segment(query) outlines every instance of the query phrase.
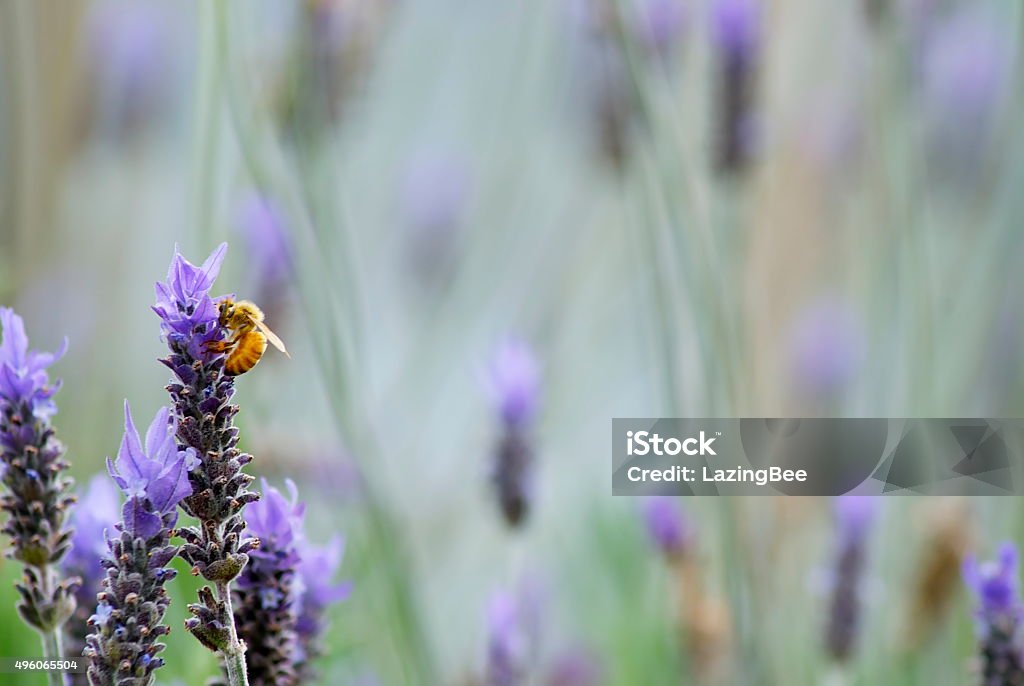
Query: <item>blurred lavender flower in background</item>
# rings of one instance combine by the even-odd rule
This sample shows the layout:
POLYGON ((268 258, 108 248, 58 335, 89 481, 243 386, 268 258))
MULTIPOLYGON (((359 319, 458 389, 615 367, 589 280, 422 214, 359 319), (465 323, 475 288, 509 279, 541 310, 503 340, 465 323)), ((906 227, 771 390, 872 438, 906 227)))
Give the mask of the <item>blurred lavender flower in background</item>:
POLYGON ((826 296, 810 304, 799 313, 792 330, 790 344, 792 369, 797 382, 806 391, 815 396, 829 396, 841 391, 859 372, 865 355, 863 329, 855 312, 844 301, 826 296))
POLYGON ((922 60, 922 83, 924 102, 929 120, 932 149, 942 163, 940 170, 953 172, 957 178, 972 178, 979 163, 984 160, 1000 105, 1011 92, 1014 49, 1014 38, 1004 22, 981 6, 968 6, 933 22, 925 37, 922 60))
POLYGON ((347 599, 351 593, 352 582, 335 582, 342 561, 344 550, 344 539, 336 535, 325 546, 316 546, 303 539, 299 544, 300 559, 297 584, 299 598, 296 627, 298 638, 296 665, 300 683, 314 681, 316 676, 311 663, 322 653, 321 640, 327 628, 327 611, 330 605, 347 599))
POLYGON ((422 283, 436 285, 446 280, 456 263, 458 242, 472 192, 472 175, 468 161, 452 150, 421 150, 408 161, 403 173, 400 190, 400 204, 403 214, 403 223, 408 235, 409 256, 413 271, 422 283))
POLYGON ((115 525, 115 534, 108 540, 108 553, 102 560, 106 573, 95 614, 88 620, 94 631, 88 636, 85 654, 89 659, 88 676, 92 684, 152 683, 152 673, 165 663, 158 655, 165 647, 158 640, 171 630, 161 622, 170 601, 163 585, 175 577, 176 571, 166 566, 179 551, 169 543, 178 517, 177 508, 180 501, 193 492, 187 473, 199 464, 194 449, 179 450, 175 440, 175 425, 168 408, 160 408, 147 430, 144 446, 133 422, 129 406, 125 401, 125 431, 116 461, 107 460, 110 475, 127 497, 121 511, 121 521, 115 525))
POLYGON ((297 488, 292 481, 286 481, 290 499, 263 480, 261 500, 249 506, 247 536, 258 539, 261 545, 250 554, 250 559, 240 575, 234 592, 235 616, 239 638, 247 645, 248 683, 254 686, 289 686, 299 683, 295 667, 297 660, 297 589, 296 576, 299 564, 305 506, 298 502, 297 488))
POLYGON ((1021 601, 1018 568, 1019 557, 1017 549, 1012 543, 1007 542, 1000 547, 997 560, 980 565, 972 555, 965 560, 963 572, 965 582, 977 600, 977 632, 980 643, 981 684, 1011 684, 1024 683, 1024 655, 1021 644, 1021 622, 1024 617, 1024 606, 1021 601))
POLYGON ((521 339, 509 338, 498 345, 487 372, 485 383, 495 409, 501 421, 502 433, 497 446, 492 478, 501 510, 509 526, 516 527, 522 523, 528 512, 534 489, 534 450, 529 432, 539 406, 540 386, 540 368, 529 346, 521 339))
POLYGON ((549 686, 596 686, 604 682, 604 671, 598 657, 590 651, 582 648, 573 648, 563 652, 555 657, 549 670, 546 682, 549 686))
POLYGON ((180 56, 187 53, 181 46, 180 18, 170 8, 175 6, 146 1, 102 0, 92 6, 86 29, 87 54, 93 74, 92 94, 99 128, 104 132, 116 135, 139 132, 174 105, 176 88, 184 72, 180 56))
POLYGON ((527 683, 529 668, 529 639, 523 625, 519 600, 516 595, 505 591, 499 591, 492 596, 489 602, 487 614, 487 624, 488 628, 485 679, 486 686, 517 686, 527 683))
POLYGON ((646 498, 643 506, 644 520, 649 537, 658 550, 668 558, 673 559, 686 555, 692 547, 694 535, 691 524, 685 517, 675 498, 670 496, 656 496, 646 498))
POLYGON ((679 43, 685 31, 687 22, 687 7, 684 0, 635 0, 634 11, 635 32, 640 42, 653 52, 666 57, 679 43))
POLYGON ((757 137, 756 127, 755 96, 758 60, 761 44, 762 21, 760 0, 713 0, 710 9, 710 31, 712 44, 715 51, 718 73, 715 82, 717 90, 715 120, 718 128, 717 139, 716 166, 722 172, 733 173, 742 171, 747 165, 754 150, 757 137))
MULTIPOLYGON (((82 656, 86 637, 90 632, 88 621, 95 608, 97 594, 100 590, 105 571, 101 561, 107 550, 106 532, 113 530, 120 517, 120 499, 115 485, 106 475, 98 474, 92 478, 80 499, 71 519, 73 530, 70 549, 62 564, 62 568, 66 576, 77 576, 83 581, 76 594, 77 606, 75 612, 65 626, 66 651, 69 656, 82 656)), ((84 673, 68 675, 75 684, 87 684, 84 673)))
POLYGON ((71 534, 64 522, 75 499, 69 492, 74 484, 65 474, 70 465, 63 459, 64 447, 57 439, 50 421, 57 410, 53 397, 61 383, 51 383, 46 369, 65 353, 67 341, 53 354, 30 349, 22 318, 9 308, 0 308, 0 464, 5 491, 0 501, 0 506, 7 515, 2 531, 11 538, 12 546, 7 555, 24 563, 24 579, 17 587, 21 597, 18 610, 23 619, 42 634, 45 656, 53 658, 60 657, 60 627, 74 611, 77 579, 60 580, 55 578, 54 566, 59 565, 70 545, 71 534))
POLYGON ((288 299, 290 294, 289 287, 293 274, 293 253, 288 234, 284 212, 272 198, 251 190, 242 197, 236 209, 234 227, 235 232, 243 240, 249 267, 246 271, 248 281, 246 288, 254 301, 259 303, 271 322, 284 322, 288 299))
POLYGON ((830 656, 837 662, 845 662, 852 655, 861 624, 863 581, 867 550, 867 536, 881 504, 872 496, 843 495, 834 500, 834 514, 836 522, 836 555, 833 568, 832 591, 825 637, 826 647, 830 656))

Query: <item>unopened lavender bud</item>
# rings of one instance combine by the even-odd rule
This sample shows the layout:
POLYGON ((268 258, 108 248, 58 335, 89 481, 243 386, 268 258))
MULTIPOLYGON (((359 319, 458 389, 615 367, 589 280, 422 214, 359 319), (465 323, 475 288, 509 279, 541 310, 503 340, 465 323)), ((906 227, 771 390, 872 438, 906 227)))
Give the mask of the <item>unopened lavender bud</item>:
POLYGON ((534 449, 532 437, 532 425, 539 406, 540 370, 531 350, 524 342, 517 339, 508 339, 499 346, 492 360, 487 380, 490 393, 501 424, 501 435, 498 441, 492 473, 492 481, 501 511, 507 523, 513 527, 521 525, 528 514, 534 491, 534 449))
POLYGON ((979 666, 978 683, 984 686, 991 684, 1024 684, 1024 654, 1020 640, 1024 606, 1021 601, 1018 566, 1019 556, 1017 549, 1012 543, 1003 543, 996 561, 981 564, 972 556, 965 561, 963 572, 965 582, 977 600, 976 627, 979 643, 979 666))
POLYGON ((146 434, 144 445, 125 403, 125 432, 116 461, 108 460, 108 471, 126 497, 121 516, 108 541, 108 552, 102 560, 106 573, 95 613, 88 620, 94 631, 88 636, 85 654, 89 658, 88 679, 95 686, 130 684, 145 686, 153 683, 153 672, 164 663, 159 654, 165 646, 157 640, 170 630, 161 623, 169 602, 164 586, 175 574, 166 566, 178 552, 169 542, 177 519, 178 502, 192 493, 188 473, 199 464, 193 449, 179 450, 174 438, 175 424, 167 407, 158 411, 146 434))
POLYGON ((864 573, 867 556, 868 534, 872 523, 876 516, 879 503, 874 497, 848 495, 837 498, 834 505, 836 524, 836 555, 833 572, 833 584, 825 636, 826 647, 833 660, 844 663, 853 653, 861 623, 864 573))

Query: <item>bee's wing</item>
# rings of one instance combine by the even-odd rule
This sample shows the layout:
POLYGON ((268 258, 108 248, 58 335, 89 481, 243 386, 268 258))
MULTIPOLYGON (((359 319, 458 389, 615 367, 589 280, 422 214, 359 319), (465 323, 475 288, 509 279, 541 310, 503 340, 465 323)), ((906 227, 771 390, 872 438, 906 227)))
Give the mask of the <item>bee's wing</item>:
POLYGON ((288 353, 282 340, 268 327, 262 321, 254 321, 256 328, 262 332, 270 343, 277 349, 290 358, 290 354, 288 353))

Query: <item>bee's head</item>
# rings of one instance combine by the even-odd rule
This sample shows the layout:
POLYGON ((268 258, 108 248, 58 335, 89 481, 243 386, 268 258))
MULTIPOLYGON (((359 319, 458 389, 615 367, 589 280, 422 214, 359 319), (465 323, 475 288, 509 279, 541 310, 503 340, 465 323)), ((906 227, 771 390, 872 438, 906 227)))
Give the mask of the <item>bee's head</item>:
POLYGON ((234 312, 235 304, 231 298, 224 298, 219 304, 219 324, 223 327, 228 326, 230 320, 234 312))

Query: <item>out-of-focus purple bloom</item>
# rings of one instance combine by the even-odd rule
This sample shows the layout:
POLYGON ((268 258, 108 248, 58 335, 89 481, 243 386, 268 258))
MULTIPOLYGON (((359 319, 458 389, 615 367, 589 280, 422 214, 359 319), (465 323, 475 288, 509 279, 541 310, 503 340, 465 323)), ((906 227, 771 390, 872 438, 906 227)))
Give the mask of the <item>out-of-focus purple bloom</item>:
POLYGON ((760 0, 713 0, 710 11, 712 38, 717 48, 727 54, 729 59, 747 61, 754 58, 760 47, 761 21, 761 7, 760 0))
POLYGON ((1005 23, 979 7, 967 7, 936 23, 925 39, 923 62, 923 92, 938 146, 951 146, 954 153, 983 146, 999 105, 1012 90, 1011 76, 1014 56, 1013 35, 1005 23))
POLYGON ((676 558, 686 554, 689 550, 693 541, 693 530, 678 506, 675 498, 668 496, 653 496, 646 499, 644 506, 644 517, 647 531, 651 540, 664 555, 670 558, 676 558))
POLYGON ((1012 543, 1006 542, 1001 547, 996 561, 980 565, 972 555, 964 561, 963 573, 966 584, 975 596, 978 604, 976 615, 982 665, 982 684, 1008 684, 1024 682, 1024 652, 1021 645, 1021 623, 1024 616, 1024 605, 1021 601, 1018 566, 1018 551, 1012 543))
POLYGON ((663 54, 668 52, 678 43, 686 27, 687 11, 684 0, 636 0, 635 12, 636 16, 637 32, 641 41, 654 51, 663 54))
MULTIPOLYGON (((112 531, 119 519, 120 501, 117 489, 112 481, 104 475, 100 474, 93 477, 73 512, 71 523, 74 529, 70 549, 62 564, 62 568, 66 576, 78 576, 83 581, 76 593, 77 608, 65 627, 65 648, 68 655, 81 655, 89 632, 88 619, 95 609, 96 599, 105 571, 101 561, 108 549, 105 532, 112 531)), ((84 675, 73 675, 72 680, 76 685, 87 683, 84 675)))
POLYGON ((550 668, 548 678, 546 682, 548 686, 597 686, 604 681, 604 672, 601 662, 593 652, 580 648, 573 648, 556 656, 550 668))
POLYGON ((873 522, 877 515, 880 503, 876 497, 868 496, 843 495, 834 500, 834 511, 836 523, 837 554, 835 560, 832 594, 825 639, 827 649, 832 658, 839 662, 845 661, 852 655, 860 627, 862 610, 861 594, 867 554, 867 535, 873 522))
POLYGON ((514 594, 504 591, 499 591, 492 596, 489 603, 487 615, 488 638, 485 682, 487 686, 516 686, 526 683, 528 664, 529 640, 523 627, 519 600, 514 594))
POLYGON ((156 283, 156 303, 152 309, 161 319, 161 329, 169 345, 185 347, 193 358, 205 361, 213 356, 204 348, 207 342, 218 339, 222 334, 218 321, 219 313, 217 303, 208 293, 217 277, 227 250, 227 243, 222 243, 201 266, 196 266, 183 257, 177 247, 168 272, 167 281, 156 283))
POLYGON ((292 253, 287 234, 283 212, 271 198, 252 192, 245 195, 238 207, 235 225, 236 231, 245 241, 250 262, 261 283, 266 283, 269 288, 278 288, 289 280, 292 268, 292 253))
POLYGON ((298 601, 296 631, 298 635, 297 668, 302 683, 313 681, 312 661, 321 653, 320 641, 327 627, 326 614, 329 607, 348 598, 352 589, 352 582, 335 582, 344 552, 344 538, 336 536, 323 546, 317 546, 306 541, 300 542, 300 559, 297 584, 298 601))
POLYGON ((810 305, 799 314, 794 327, 791 340, 792 365, 797 379, 804 388, 814 393, 826 394, 835 392, 851 381, 861 368, 864 356, 863 328, 857 316, 846 303, 832 298, 824 298, 810 305))
POLYGON ((523 340, 509 337, 497 347, 488 369, 487 384, 494 403, 503 421, 510 426, 521 426, 527 424, 535 415, 539 405, 540 385, 540 368, 531 349, 523 340))
POLYGON ((297 577, 303 531, 304 504, 299 503, 297 489, 292 481, 287 481, 289 498, 262 480, 262 498, 248 508, 248 527, 246 535, 260 540, 260 547, 251 553, 249 562, 238 577, 238 583, 233 592, 235 600, 235 620, 239 637, 247 646, 247 665, 248 679, 250 686, 292 686, 298 683, 299 646, 296 631, 300 584, 297 577))
POLYGON ((172 101, 173 87, 181 70, 178 57, 182 53, 179 49, 178 17, 164 5, 152 2, 130 2, 122 0, 104 0, 93 6, 87 24, 87 43, 89 56, 95 73, 94 90, 103 124, 116 131, 134 128, 145 124, 147 119, 161 113, 172 101))
POLYGON ((134 537, 145 539, 155 535, 163 528, 172 528, 177 519, 177 504, 193 492, 187 473, 199 465, 194 449, 179 450, 175 438, 175 425, 172 421, 168 408, 162 407, 156 414, 147 432, 145 447, 133 422, 129 406, 125 401, 125 431, 116 462, 107 458, 108 472, 127 497, 122 513, 125 530, 134 537))
POLYGON ((107 571, 102 590, 95 596, 99 606, 90 621, 94 631, 87 637, 85 654, 89 659, 88 678, 93 684, 152 683, 153 672, 164 663, 158 655, 165 647, 158 640, 170 630, 162 621, 170 599, 163 585, 175 577, 175 570, 165 566, 178 554, 178 548, 169 544, 177 517, 177 503, 192 493, 187 471, 199 464, 192 449, 179 450, 175 440, 175 425, 167 408, 160 408, 150 425, 143 445, 126 401, 125 406, 125 431, 116 462, 108 459, 108 471, 128 498, 121 509, 122 521, 116 524, 107 542, 108 551, 101 562, 107 571))
POLYGON ((15 405, 24 404, 29 407, 33 415, 42 419, 48 419, 54 415, 57 409, 52 397, 60 387, 60 381, 51 384, 46 369, 65 354, 67 347, 66 338, 56 353, 50 353, 30 350, 22 318, 9 308, 0 308, 0 325, 2 333, 0 344, 0 404, 15 405))

